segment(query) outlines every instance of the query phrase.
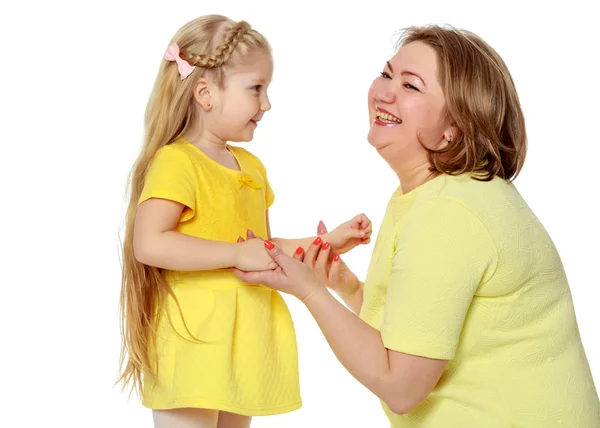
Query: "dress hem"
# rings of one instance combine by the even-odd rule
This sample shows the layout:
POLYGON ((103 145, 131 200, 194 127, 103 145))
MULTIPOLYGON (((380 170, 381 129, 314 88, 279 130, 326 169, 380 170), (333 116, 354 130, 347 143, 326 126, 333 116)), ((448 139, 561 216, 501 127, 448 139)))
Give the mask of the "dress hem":
POLYGON ((276 415, 290 412, 298 409, 302 407, 302 400, 293 403, 279 406, 263 408, 246 408, 238 406, 234 404, 221 402, 217 400, 202 398, 197 399, 183 400, 177 400, 165 402, 142 401, 142 405, 153 410, 167 410, 181 408, 200 408, 224 411, 245 416, 263 416, 276 415))

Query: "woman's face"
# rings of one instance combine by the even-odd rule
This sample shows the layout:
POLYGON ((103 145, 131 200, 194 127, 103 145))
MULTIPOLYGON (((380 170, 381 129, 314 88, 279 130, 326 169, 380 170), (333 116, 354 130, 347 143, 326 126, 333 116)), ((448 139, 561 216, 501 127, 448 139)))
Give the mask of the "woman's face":
POLYGON ((427 153, 421 146, 418 139, 430 148, 441 148, 446 140, 451 138, 449 124, 444 123, 445 96, 438 80, 438 61, 436 52, 425 43, 416 41, 403 46, 394 57, 387 62, 380 77, 376 78, 370 88, 368 96, 370 128, 368 136, 369 143, 376 148, 383 158, 393 166, 404 168, 427 162, 427 153))

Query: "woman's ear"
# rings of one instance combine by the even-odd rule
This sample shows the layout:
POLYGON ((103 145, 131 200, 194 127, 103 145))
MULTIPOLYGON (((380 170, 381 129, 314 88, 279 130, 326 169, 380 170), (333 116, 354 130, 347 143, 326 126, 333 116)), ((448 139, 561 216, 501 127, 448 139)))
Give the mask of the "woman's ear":
POLYGON ((443 135, 444 139, 448 144, 456 140, 459 131, 458 130, 455 126, 451 125, 445 130, 443 135))

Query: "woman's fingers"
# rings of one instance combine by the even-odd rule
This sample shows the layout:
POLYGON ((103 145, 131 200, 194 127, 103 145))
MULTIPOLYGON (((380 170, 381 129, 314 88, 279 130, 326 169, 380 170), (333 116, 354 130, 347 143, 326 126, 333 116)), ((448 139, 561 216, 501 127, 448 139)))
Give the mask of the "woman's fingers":
POLYGON ((322 245, 322 237, 317 237, 309 246, 305 252, 303 261, 307 265, 312 269, 314 269, 314 264, 317 257, 320 249, 322 245))
POLYGON ((328 276, 328 282, 331 284, 336 284, 337 281, 340 275, 341 263, 340 256, 337 254, 335 254, 332 260, 331 265, 328 276))
POLYGON ((293 256, 293 259, 301 261, 303 261, 304 255, 304 251, 302 247, 301 246, 297 248, 293 256))
POLYGON ((331 249, 329 242, 325 242, 322 246, 315 261, 314 270, 320 278, 322 280, 327 280, 328 274, 328 267, 329 257, 331 249))

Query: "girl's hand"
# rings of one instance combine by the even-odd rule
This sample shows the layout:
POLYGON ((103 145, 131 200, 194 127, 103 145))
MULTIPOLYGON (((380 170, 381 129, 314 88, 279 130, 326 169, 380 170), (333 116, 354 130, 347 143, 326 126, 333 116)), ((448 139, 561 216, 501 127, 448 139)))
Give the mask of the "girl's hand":
POLYGON ((322 237, 324 241, 329 242, 334 252, 338 254, 343 254, 349 251, 358 245, 365 245, 369 243, 372 232, 372 226, 371 222, 365 214, 359 214, 350 220, 340 225, 331 232, 327 233, 322 237))
POLYGON ((323 287, 314 272, 307 266, 299 260, 300 254, 296 253, 293 258, 285 254, 281 248, 269 241, 264 241, 264 247, 277 266, 275 270, 265 270, 258 272, 249 272, 239 269, 234 269, 234 271, 243 281, 253 284, 263 284, 273 289, 290 294, 303 301, 311 295, 316 290, 323 287))
POLYGON ((236 246, 236 252, 234 256, 234 266, 232 267, 245 271, 258 271, 273 270, 278 266, 269 255, 265 249, 263 240, 259 237, 255 237, 252 232, 248 232, 247 236, 248 240, 244 241, 244 239, 240 237, 236 246))

